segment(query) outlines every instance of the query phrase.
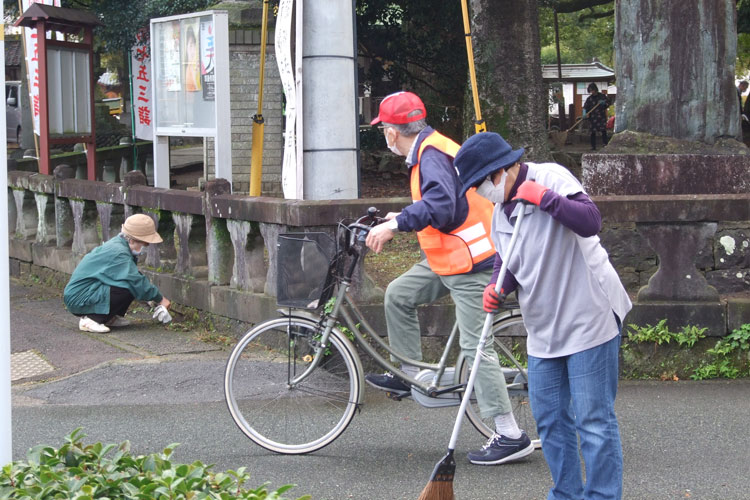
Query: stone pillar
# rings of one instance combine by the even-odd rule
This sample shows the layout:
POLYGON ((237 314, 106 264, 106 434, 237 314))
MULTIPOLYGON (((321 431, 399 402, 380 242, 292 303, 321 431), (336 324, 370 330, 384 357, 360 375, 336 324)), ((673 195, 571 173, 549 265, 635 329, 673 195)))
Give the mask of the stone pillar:
POLYGON ((226 220, 219 218, 214 219, 211 213, 211 196, 223 194, 231 194, 231 187, 225 179, 216 179, 205 183, 204 210, 206 229, 206 251, 208 270, 208 279, 211 284, 224 285, 230 282, 232 271, 232 242, 227 227, 226 220))
POLYGON ((741 139, 739 105, 734 84, 737 49, 736 18, 735 2, 727 0, 693 0, 685 2, 666 2, 662 0, 641 0, 637 2, 615 2, 616 30, 614 42, 618 93, 616 103, 616 133, 626 130, 690 141, 712 144, 724 138, 741 139))

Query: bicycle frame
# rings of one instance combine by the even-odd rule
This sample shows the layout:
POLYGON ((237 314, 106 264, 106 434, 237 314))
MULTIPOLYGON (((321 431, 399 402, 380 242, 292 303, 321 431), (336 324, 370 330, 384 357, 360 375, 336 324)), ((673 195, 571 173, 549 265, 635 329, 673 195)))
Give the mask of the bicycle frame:
MULTIPOLYGON (((363 241, 352 234, 352 248, 349 253, 354 257, 343 277, 338 277, 338 287, 331 313, 316 314, 306 311, 290 309, 288 315, 286 310, 278 310, 285 315, 303 317, 317 322, 324 327, 314 359, 303 373, 288 382, 292 386, 303 380, 317 368, 323 357, 331 332, 341 318, 354 336, 354 343, 359 346, 379 365, 386 370, 390 371, 417 390, 430 398, 462 389, 466 384, 457 384, 449 386, 440 386, 439 382, 447 366, 447 358, 458 331, 458 323, 455 322, 438 363, 428 363, 408 358, 393 350, 389 344, 382 340, 373 327, 366 320, 349 293, 353 274, 363 255, 358 246, 363 241), (399 361, 416 367, 436 371, 429 384, 422 382, 406 374, 381 355, 365 337, 360 328, 371 338, 375 339, 377 345, 399 361)), ((496 319, 496 322, 513 314, 511 310, 496 319)), ((363 228, 362 224, 356 223, 351 226, 363 228)), ((464 354, 459 354, 459 362, 464 354)), ((458 373, 453 381, 458 381, 458 373)))

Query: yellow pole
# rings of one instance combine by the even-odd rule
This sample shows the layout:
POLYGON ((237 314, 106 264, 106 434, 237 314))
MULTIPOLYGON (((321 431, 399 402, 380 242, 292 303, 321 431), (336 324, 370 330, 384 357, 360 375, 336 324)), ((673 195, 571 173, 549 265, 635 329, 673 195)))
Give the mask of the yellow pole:
POLYGON ((259 89, 258 96, 258 110, 257 114, 253 116, 252 137, 250 189, 249 195, 253 196, 261 196, 262 165, 264 124, 264 119, 262 115, 264 78, 265 57, 266 51, 268 11, 269 0, 264 0, 263 6, 261 40, 259 89))
POLYGON ((486 132, 486 125, 482 117, 480 107, 475 70, 470 26, 468 12, 467 0, 462 0, 462 9, 466 43, 469 68, 475 114, 475 133, 486 132))

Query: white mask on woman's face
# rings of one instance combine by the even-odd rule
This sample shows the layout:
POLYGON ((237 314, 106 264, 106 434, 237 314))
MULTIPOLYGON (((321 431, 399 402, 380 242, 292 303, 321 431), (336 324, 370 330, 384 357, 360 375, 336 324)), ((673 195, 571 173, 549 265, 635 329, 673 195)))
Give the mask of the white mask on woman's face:
POLYGON ((507 178, 507 171, 503 168, 501 175, 501 179, 496 186, 492 181, 492 174, 488 175, 486 179, 477 187, 477 194, 496 204, 505 202, 505 182, 507 178))
POLYGON ((134 256, 138 256, 142 254, 145 249, 146 245, 141 243, 131 242, 130 243, 129 247, 130 245, 131 254, 134 256))
POLYGON ((398 149, 395 143, 395 138, 393 144, 389 144, 388 141, 388 135, 387 130, 386 128, 385 138, 387 146, 392 153, 398 156, 402 156, 401 152, 398 149))

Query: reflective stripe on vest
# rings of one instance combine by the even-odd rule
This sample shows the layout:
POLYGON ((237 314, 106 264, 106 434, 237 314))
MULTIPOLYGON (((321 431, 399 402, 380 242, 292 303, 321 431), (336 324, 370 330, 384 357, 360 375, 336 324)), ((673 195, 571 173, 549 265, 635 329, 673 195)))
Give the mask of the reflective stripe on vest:
MULTIPOLYGON (((469 208, 466 220, 457 228, 448 234, 429 226, 417 233, 420 245, 433 272, 440 275, 452 275, 465 273, 471 271, 475 265, 494 255, 495 251, 490 235, 493 204, 477 194, 475 187, 466 192, 469 208)), ((460 146, 450 139, 435 131, 422 142, 418 151, 417 160, 411 171, 411 192, 414 203, 422 199, 419 170, 421 157, 426 147, 433 147, 451 157, 454 158, 460 146)))

